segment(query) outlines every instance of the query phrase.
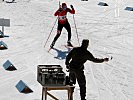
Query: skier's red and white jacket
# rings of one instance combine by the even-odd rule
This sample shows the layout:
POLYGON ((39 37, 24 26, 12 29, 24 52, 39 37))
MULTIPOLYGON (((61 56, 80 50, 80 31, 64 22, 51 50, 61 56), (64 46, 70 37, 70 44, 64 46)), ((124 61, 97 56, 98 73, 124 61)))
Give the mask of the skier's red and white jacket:
POLYGON ((73 7, 72 10, 68 8, 65 9, 67 10, 63 10, 60 8, 55 12, 54 16, 58 16, 58 22, 61 24, 65 24, 67 21, 67 16, 66 18, 67 12, 70 12, 71 14, 75 14, 75 11, 73 7))

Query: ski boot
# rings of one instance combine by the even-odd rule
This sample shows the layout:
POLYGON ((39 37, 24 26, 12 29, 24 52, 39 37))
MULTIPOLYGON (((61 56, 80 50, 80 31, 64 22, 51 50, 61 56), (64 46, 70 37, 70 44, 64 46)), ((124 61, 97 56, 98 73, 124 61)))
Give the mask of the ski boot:
POLYGON ((73 47, 73 46, 70 41, 67 41, 67 46, 73 47))
POLYGON ((51 42, 53 43, 50 45, 50 49, 51 47, 52 49, 55 44, 55 42, 51 42))

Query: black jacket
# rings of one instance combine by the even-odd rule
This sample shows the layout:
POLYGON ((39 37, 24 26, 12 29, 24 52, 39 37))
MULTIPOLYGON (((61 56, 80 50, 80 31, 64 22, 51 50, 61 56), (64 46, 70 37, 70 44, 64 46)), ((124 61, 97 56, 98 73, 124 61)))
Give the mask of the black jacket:
POLYGON ((80 47, 75 47, 77 48, 73 48, 69 53, 66 58, 66 60, 65 64, 68 65, 69 65, 70 68, 75 69, 84 69, 84 63, 88 60, 98 63, 100 63, 104 62, 104 59, 95 58, 86 48, 80 47))

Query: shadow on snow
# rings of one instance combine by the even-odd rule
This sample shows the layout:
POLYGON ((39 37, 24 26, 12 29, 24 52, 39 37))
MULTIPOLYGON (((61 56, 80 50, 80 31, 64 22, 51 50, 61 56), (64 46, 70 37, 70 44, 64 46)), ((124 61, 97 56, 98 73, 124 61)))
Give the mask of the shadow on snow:
POLYGON ((55 48, 52 49, 55 50, 57 52, 57 56, 53 58, 55 58, 61 60, 65 59, 68 53, 70 52, 71 48, 67 48, 69 49, 67 51, 63 51, 55 48))

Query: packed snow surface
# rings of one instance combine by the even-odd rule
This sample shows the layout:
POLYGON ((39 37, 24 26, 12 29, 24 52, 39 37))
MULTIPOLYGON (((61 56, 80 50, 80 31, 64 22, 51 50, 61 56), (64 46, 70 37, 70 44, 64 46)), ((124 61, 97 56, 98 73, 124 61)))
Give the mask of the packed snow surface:
MULTIPOLYGON (((89 61, 85 63, 85 72, 87 83, 87 100, 133 100, 133 36, 133 12, 131 11, 123 10, 127 7, 133 7, 133 0, 102 0, 102 2, 106 2, 109 6, 99 6, 98 4, 101 0, 90 0, 86 1, 76 0, 61 0, 60 2, 66 2, 68 7, 72 4, 76 11, 75 15, 69 14, 68 13, 67 17, 71 25, 72 31, 72 42, 74 46, 79 46, 77 37, 77 33, 78 35, 80 44, 83 39, 90 39, 90 44, 88 50, 96 57, 100 58, 109 57, 113 56, 113 59, 108 62, 99 64, 95 63, 89 61), (77 32, 76 31, 74 23, 74 18, 76 24, 77 32)), ((0 50, 0 100, 41 100, 42 86, 37 81, 37 65, 42 64, 58 64, 62 66, 64 71, 67 75, 65 64, 65 58, 69 51, 69 50, 61 45, 65 45, 67 41, 67 32, 64 28, 60 37, 57 41, 55 45, 56 50, 51 50, 49 54, 47 51, 57 31, 57 22, 44 49, 44 45, 56 20, 54 13, 59 7, 59 1, 57 0, 17 0, 13 3, 6 3, 1 0, 0 5, 0 18, 10 19, 10 27, 4 27, 4 34, 8 36, 4 38, 0 38, 0 40, 7 44, 8 48, 7 50, 0 50), (21 93, 17 90, 15 86, 22 79, 33 91, 33 93, 25 94, 21 93), (11 61, 13 65, 18 69, 14 71, 8 71, 3 68, 3 65, 7 60, 11 61)), ((67 100, 67 91, 49 91, 53 94, 59 98, 59 100, 67 100)), ((79 89, 78 84, 76 84, 74 94, 74 100, 80 100, 79 89)), ((49 96, 47 100, 52 100, 49 96)))

